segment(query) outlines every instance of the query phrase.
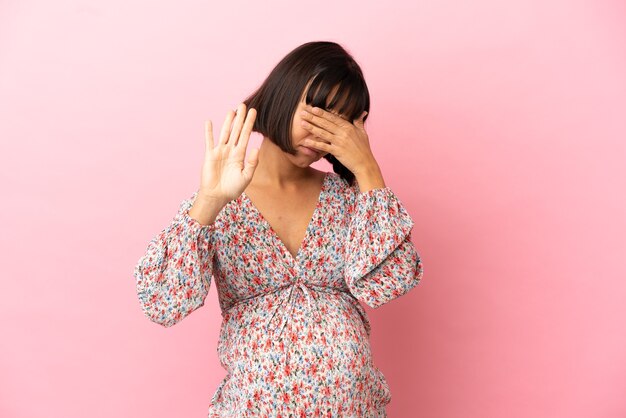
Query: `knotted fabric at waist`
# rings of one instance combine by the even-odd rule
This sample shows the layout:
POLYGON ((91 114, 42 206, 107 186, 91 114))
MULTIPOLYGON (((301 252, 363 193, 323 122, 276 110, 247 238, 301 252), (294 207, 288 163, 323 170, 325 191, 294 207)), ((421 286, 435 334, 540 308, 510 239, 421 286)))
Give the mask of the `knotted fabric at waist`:
POLYGON ((313 313, 313 317, 316 322, 320 322, 322 320, 317 300, 312 294, 311 290, 321 291, 322 292, 336 294, 344 294, 352 299, 355 299, 347 287, 337 287, 312 283, 305 281, 302 277, 298 277, 295 281, 290 282, 277 287, 269 291, 264 292, 239 300, 224 310, 221 315, 225 315, 228 311, 241 304, 256 298, 274 293, 291 286, 286 299, 277 304, 266 324, 268 331, 272 321, 283 306, 290 311, 285 313, 283 321, 278 323, 274 330, 275 332, 280 326, 280 330, 279 337, 294 309, 297 299, 292 297, 294 288, 299 287, 305 295, 309 311, 313 313))
MULTIPOLYGON (((293 297, 294 288, 299 287, 303 292, 305 296, 309 311, 312 312, 314 321, 319 323, 322 319, 317 298, 313 296, 312 290, 328 293, 337 294, 347 299, 349 303, 353 304, 361 316, 368 335, 370 326, 365 312, 358 302, 357 298, 350 292, 348 287, 338 287, 316 284, 308 282, 299 277, 296 280, 264 292, 239 300, 234 304, 222 311, 223 316, 231 309, 258 297, 269 295, 277 292, 288 287, 290 287, 287 297, 277 304, 267 322, 265 328, 269 331, 271 322, 277 317, 284 319, 275 326, 273 332, 280 328, 277 338, 280 336, 292 314, 298 299, 293 297), (283 306, 288 311, 278 316, 277 315, 283 306)), ((286 355, 284 361, 289 362, 289 352, 290 338, 285 340, 286 355)))

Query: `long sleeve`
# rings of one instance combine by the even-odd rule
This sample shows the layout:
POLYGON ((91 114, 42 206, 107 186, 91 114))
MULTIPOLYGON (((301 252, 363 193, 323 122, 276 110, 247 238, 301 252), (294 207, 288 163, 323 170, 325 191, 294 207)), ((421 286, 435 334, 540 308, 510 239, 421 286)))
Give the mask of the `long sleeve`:
POLYGON ((215 250, 213 235, 218 227, 218 220, 209 225, 203 225, 189 216, 188 212, 194 202, 198 192, 196 190, 190 198, 183 200, 174 218, 168 226, 149 242, 145 253, 139 260, 134 269, 137 294, 144 314, 153 322, 169 327, 179 322, 193 311, 202 306, 208 293, 212 278, 212 261, 215 250))
POLYGON ((399 199, 389 187, 377 188, 361 193, 356 183, 350 189, 348 209, 350 213, 350 217, 344 262, 344 277, 352 294, 372 308, 376 308, 407 293, 419 283, 423 275, 421 257, 411 241, 411 233, 414 223, 399 199))

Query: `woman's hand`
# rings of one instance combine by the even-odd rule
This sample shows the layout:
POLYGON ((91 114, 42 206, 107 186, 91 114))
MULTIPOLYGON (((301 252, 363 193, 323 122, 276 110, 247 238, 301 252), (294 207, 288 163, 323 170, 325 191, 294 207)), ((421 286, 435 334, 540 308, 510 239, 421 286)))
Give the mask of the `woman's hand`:
POLYGON ((329 153, 335 157, 356 176, 361 172, 377 165, 369 144, 369 139, 364 127, 363 119, 368 112, 364 111, 359 118, 352 123, 334 114, 323 109, 307 105, 301 113, 302 127, 323 141, 316 141, 308 139, 304 141, 303 145, 329 153))
POLYGON ((214 144, 212 125, 211 119, 205 122, 205 156, 202 170, 199 194, 206 198, 227 202, 237 198, 245 189, 250 182, 258 162, 258 149, 251 150, 248 160, 244 162, 245 154, 256 116, 256 109, 250 108, 246 114, 246 105, 242 102, 237 109, 237 113, 230 110, 227 115, 221 130, 219 142, 214 144), (234 117, 234 124, 231 128, 234 117))

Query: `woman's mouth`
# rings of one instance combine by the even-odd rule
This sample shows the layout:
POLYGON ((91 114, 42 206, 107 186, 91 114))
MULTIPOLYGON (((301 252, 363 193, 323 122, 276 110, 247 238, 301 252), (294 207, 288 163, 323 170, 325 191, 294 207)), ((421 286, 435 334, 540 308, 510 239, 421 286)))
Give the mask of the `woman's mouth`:
POLYGON ((302 145, 299 146, 302 148, 303 152, 311 156, 318 156, 320 153, 316 150, 312 148, 302 145))

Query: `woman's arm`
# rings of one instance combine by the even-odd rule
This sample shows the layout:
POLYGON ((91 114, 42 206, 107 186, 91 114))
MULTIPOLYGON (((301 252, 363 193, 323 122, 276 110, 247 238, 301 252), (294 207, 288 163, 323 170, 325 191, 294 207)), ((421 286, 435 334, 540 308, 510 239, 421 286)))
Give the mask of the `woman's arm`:
POLYGON ((344 260, 344 276, 352 294, 372 308, 376 308, 407 293, 419 283, 423 275, 423 268, 420 256, 411 240, 411 233, 414 223, 399 199, 389 187, 378 187, 361 192, 357 185, 352 185, 349 204, 350 220, 344 260))
POLYGON ((180 205, 177 213, 169 225, 150 241, 145 252, 136 265, 134 271, 137 294, 144 314, 153 322, 169 327, 179 322, 193 311, 202 306, 210 288, 212 273, 212 261, 215 250, 214 235, 219 224, 214 215, 205 210, 202 218, 205 222, 209 217, 214 221, 205 225, 189 215, 199 216, 193 208, 206 207, 209 203, 196 202, 197 190, 189 199, 185 199, 180 205))

